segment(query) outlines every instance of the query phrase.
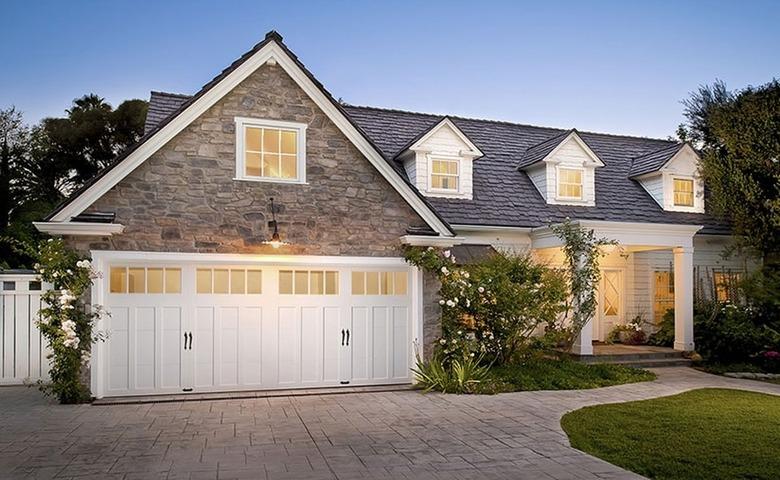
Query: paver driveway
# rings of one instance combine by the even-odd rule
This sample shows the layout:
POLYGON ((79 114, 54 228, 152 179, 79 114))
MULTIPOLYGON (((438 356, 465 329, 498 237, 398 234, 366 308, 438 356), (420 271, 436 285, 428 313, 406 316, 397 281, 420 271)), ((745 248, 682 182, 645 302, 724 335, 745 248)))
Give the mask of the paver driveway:
POLYGON ((466 396, 423 394, 415 391, 109 406, 59 406, 45 400, 36 390, 19 387, 0 387, 0 478, 193 479, 359 478, 460 479, 470 478, 549 479, 637 478, 637 476, 571 448, 558 420, 565 412, 587 405, 657 397, 708 386, 733 387, 780 394, 780 386, 713 376, 685 368, 658 369, 659 381, 584 391, 522 392, 492 396, 466 396))

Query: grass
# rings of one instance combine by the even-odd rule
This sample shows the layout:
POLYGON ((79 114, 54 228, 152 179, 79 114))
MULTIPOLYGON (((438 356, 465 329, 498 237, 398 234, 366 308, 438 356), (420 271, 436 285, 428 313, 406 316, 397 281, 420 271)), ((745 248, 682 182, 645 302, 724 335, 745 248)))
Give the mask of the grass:
POLYGON ((673 396, 650 400, 589 407, 564 415, 561 424, 574 447, 636 473, 656 479, 780 479, 780 397, 744 391, 721 389, 701 389, 673 396))
POLYGON ((520 391, 545 390, 584 389, 655 380, 656 375, 648 371, 624 366, 605 364, 585 364, 568 360, 548 359, 544 358, 527 361, 521 364, 501 366, 492 368, 487 379, 476 386, 475 393, 487 394, 520 391))

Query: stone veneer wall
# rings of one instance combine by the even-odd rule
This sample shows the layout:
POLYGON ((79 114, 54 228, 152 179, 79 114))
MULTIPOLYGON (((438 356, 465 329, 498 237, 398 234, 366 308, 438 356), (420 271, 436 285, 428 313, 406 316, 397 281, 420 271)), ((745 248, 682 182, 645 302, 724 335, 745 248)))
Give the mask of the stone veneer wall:
MULTIPOLYGON (((116 212, 116 222, 126 225, 124 234, 106 238, 72 237, 68 239, 70 245, 82 251, 109 249, 143 251, 372 256, 399 256, 399 238, 411 226, 424 226, 424 222, 370 163, 284 71, 281 67, 265 65, 251 75, 91 206, 87 211, 116 212), (235 181, 235 116, 308 123, 306 143, 307 184, 300 185, 261 182, 235 181), (275 198, 280 233, 292 244, 276 251, 261 243, 270 236, 270 196, 275 198)), ((436 290, 425 289, 425 345, 431 345, 438 327, 436 290)))

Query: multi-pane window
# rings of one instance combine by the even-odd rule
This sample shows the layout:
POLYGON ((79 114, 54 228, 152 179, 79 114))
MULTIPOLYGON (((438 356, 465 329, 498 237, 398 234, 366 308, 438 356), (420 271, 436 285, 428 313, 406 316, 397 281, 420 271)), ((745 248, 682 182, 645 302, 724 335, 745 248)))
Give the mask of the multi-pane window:
POLYGON ((674 289, 673 272, 669 271, 654 271, 653 317, 656 324, 660 323, 667 311, 674 308, 674 289))
POLYGON ((274 128, 259 128, 246 126, 245 131, 245 176, 278 179, 297 179, 297 131, 274 128))
POLYGON ((351 289, 353 295, 406 295, 408 279, 406 271, 353 271, 351 275, 352 284, 351 289))
POLYGON ((441 190, 457 192, 459 187, 459 160, 431 159, 431 189, 436 190, 441 190))
POLYGON ((283 270, 279 272, 279 293, 284 294, 307 295, 338 295, 338 271, 298 270, 283 270))
POLYGON ((691 179, 684 179, 676 178, 673 180, 674 184, 674 192, 673 197, 674 205, 677 206, 694 207, 694 181, 691 179))
POLYGON ((722 271, 713 272, 713 278, 715 294, 717 301, 722 302, 730 301, 733 302, 738 299, 738 287, 742 277, 740 272, 722 271))
POLYGON ((258 294, 262 293, 262 271, 257 269, 225 268, 198 268, 196 271, 196 292, 199 294, 258 294))
POLYGON ((305 182, 305 138, 306 124, 236 117, 237 152, 237 178, 247 180, 258 180, 286 182, 305 182))
POLYGON ((110 293, 123 293, 176 294, 181 293, 181 268, 125 266, 112 266, 109 272, 109 287, 110 293))
POLYGON ((558 168, 558 197, 562 198, 577 199, 582 199, 583 181, 583 173, 582 169, 558 168))

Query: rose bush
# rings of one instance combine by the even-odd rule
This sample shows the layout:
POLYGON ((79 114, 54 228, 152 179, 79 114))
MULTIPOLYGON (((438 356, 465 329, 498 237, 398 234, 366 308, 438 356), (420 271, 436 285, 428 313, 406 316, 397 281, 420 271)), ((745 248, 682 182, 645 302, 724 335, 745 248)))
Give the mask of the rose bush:
POLYGON ((43 293, 42 298, 44 306, 39 312, 38 327, 48 343, 51 351, 49 357, 51 383, 39 385, 45 393, 55 395, 61 403, 79 403, 90 399, 90 391, 82 381, 82 369, 90 362, 90 353, 93 342, 103 339, 104 334, 94 331, 94 322, 102 313, 102 308, 96 305, 89 307, 83 303, 82 296, 100 274, 94 270, 89 260, 82 258, 75 252, 66 248, 63 241, 59 239, 50 239, 39 244, 37 248, 27 250, 37 259, 35 268, 42 281, 51 284, 54 288, 43 293))
POLYGON ((442 336, 437 341, 436 347, 445 363, 466 358, 483 357, 486 362, 505 363, 517 357, 531 353, 545 338, 533 335, 543 331, 543 326, 554 321, 564 310, 567 296, 565 281, 559 273, 535 262, 527 255, 497 254, 471 265, 459 266, 451 251, 426 247, 407 247, 405 255, 408 262, 434 273, 441 283, 439 304, 442 308, 442 336))

